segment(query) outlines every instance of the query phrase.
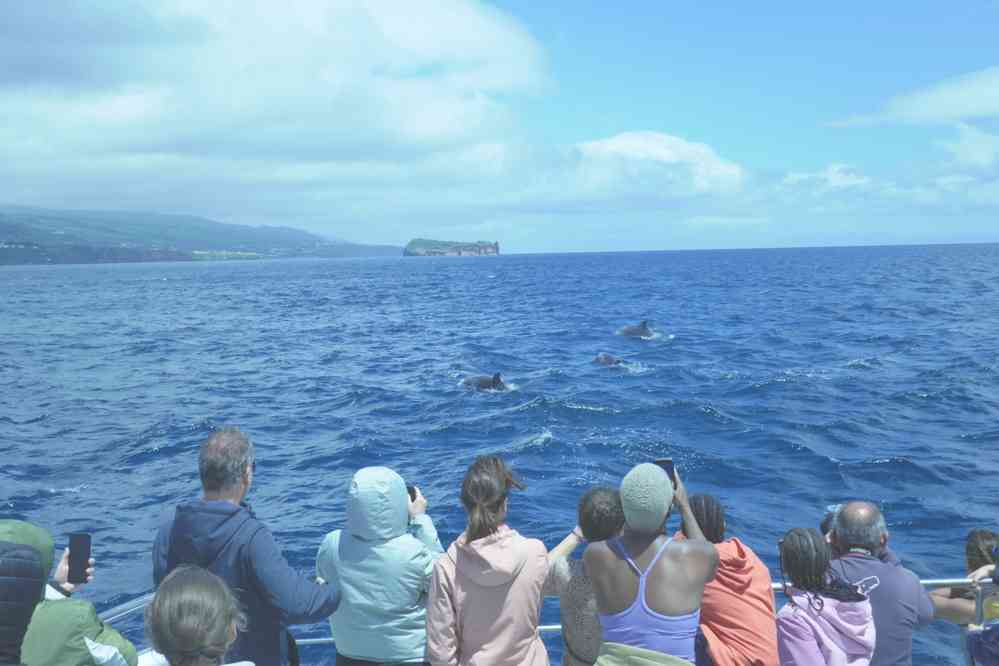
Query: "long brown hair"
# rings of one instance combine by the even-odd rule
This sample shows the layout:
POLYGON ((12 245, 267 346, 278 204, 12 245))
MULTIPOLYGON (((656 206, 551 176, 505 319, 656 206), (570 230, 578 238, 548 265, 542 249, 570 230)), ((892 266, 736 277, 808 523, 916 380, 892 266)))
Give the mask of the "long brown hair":
POLYGON ((237 630, 245 628, 245 620, 236 598, 224 581, 213 573, 195 566, 182 566, 170 573, 161 583, 152 602, 146 609, 146 626, 154 648, 165 656, 171 666, 209 666, 221 663, 233 637, 232 630, 234 623, 237 630))
POLYGON ((974 529, 969 532, 966 542, 966 565, 969 573, 986 565, 996 563, 993 554, 993 548, 999 544, 999 534, 987 529, 974 529))
POLYGON ((505 520, 505 502, 511 488, 524 489, 524 485, 518 481, 504 461, 497 456, 479 456, 469 468, 462 483, 461 500, 468 518, 466 538, 469 542, 494 534, 505 520))

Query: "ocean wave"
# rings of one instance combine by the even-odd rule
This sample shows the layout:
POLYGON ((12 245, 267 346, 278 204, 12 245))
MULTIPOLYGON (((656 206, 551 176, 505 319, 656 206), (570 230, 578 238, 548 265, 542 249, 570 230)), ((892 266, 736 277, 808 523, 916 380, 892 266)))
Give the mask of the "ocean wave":
POLYGON ((825 505, 859 497, 882 502, 903 554, 937 576, 964 573, 940 543, 961 543, 970 527, 990 524, 999 509, 999 487, 990 453, 999 440, 999 357, 990 344, 999 313, 975 293, 999 283, 999 246, 503 257, 490 261, 328 261, 193 265, 161 266, 0 268, 0 280, 15 285, 27 274, 31 296, 6 320, 0 400, 0 495, 6 512, 41 522, 56 533, 99 528, 109 574, 94 600, 99 605, 148 586, 148 558, 142 558, 161 511, 199 494, 197 448, 216 427, 236 425, 252 436, 259 464, 250 500, 292 561, 307 567, 324 532, 343 518, 343 486, 360 466, 385 464, 422 483, 444 543, 458 536, 466 519, 455 494, 468 465, 480 454, 499 453, 530 488, 512 499, 511 520, 522 533, 554 543, 571 527, 578 498, 589 485, 616 485, 632 465, 667 455, 676 459, 690 492, 712 492, 724 503, 739 534, 774 567, 774 542, 787 527, 817 523, 825 505), (628 341, 614 334, 617 326, 647 311, 670 323, 654 340, 628 341), (463 376, 498 371, 516 380, 514 392, 478 393, 455 388, 463 376), (623 357, 625 365, 608 369, 591 363, 598 349, 623 357), (923 291, 927 257, 934 258, 931 289, 923 291), (946 515, 934 529, 914 527, 946 515))

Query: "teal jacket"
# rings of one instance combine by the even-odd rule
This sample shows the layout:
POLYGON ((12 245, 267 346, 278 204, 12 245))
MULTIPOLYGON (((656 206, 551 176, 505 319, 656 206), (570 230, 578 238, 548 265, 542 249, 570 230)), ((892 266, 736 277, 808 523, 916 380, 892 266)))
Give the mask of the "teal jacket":
POLYGON ((426 596, 435 560, 443 551, 432 520, 425 514, 410 520, 408 494, 404 480, 390 468, 367 466, 354 475, 349 492, 346 529, 330 532, 321 544, 317 557, 317 574, 341 590, 341 602, 330 620, 337 652, 351 658, 380 662, 420 662, 424 660, 426 641, 426 596))

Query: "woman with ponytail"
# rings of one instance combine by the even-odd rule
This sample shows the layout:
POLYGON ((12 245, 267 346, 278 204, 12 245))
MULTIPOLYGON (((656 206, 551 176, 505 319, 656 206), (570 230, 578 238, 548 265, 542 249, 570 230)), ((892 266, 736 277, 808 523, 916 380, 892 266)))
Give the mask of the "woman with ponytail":
POLYGON ((548 568, 546 548, 540 541, 525 538, 506 524, 509 490, 524 488, 501 458, 494 456, 478 457, 468 470, 462 483, 461 500, 467 515, 467 528, 435 563, 430 589, 427 612, 427 660, 434 666, 457 666, 485 664, 492 666, 548 666, 548 655, 538 633, 542 591, 548 568))
MULTIPOLYGON (((163 658, 139 662, 166 664, 170 666, 217 666, 223 664, 225 655, 245 623, 237 600, 225 582, 213 573, 195 566, 181 566, 169 574, 161 583, 153 600, 146 610, 146 628, 154 648, 163 658)), ((241 662, 231 666, 254 666, 249 662, 241 662)))
MULTIPOLYGON (((831 552, 825 537, 814 529, 794 528, 779 541, 780 568, 787 603, 779 612, 777 618, 778 647, 781 666, 868 666, 873 655, 876 637, 871 605, 864 592, 834 576, 829 567, 831 552), (791 581, 790 587, 784 578, 785 574, 791 581)), ((876 578, 859 582, 869 592, 879 583, 876 578)))

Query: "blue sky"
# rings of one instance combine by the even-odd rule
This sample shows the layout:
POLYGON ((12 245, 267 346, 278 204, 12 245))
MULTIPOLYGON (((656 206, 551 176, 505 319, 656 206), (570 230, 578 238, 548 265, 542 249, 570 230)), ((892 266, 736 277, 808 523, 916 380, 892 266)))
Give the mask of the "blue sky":
POLYGON ((577 251, 999 240, 999 1, 980 0, 948 6, 938 3, 767 3, 761 6, 659 2, 473 2, 469 0, 228 2, 108 0, 100 4, 43 2, 14 4, 0 27, 0 196, 0 202, 57 207, 148 210, 197 214, 233 222, 293 225, 348 240, 400 244, 415 236, 500 240, 507 251, 577 251))

